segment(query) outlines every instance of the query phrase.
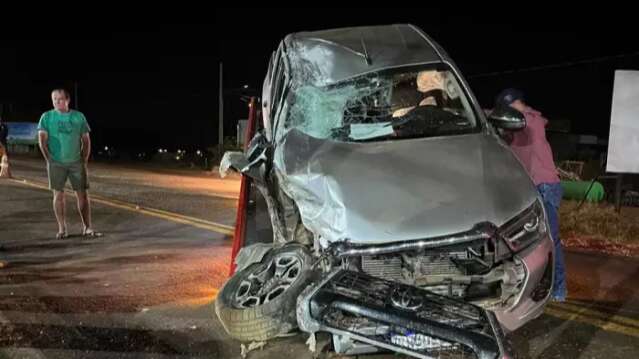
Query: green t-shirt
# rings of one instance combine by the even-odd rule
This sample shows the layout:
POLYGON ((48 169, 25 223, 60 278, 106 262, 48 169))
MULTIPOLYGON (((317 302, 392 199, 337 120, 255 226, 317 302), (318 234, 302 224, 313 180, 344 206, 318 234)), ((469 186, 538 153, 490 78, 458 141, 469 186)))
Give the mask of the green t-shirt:
POLYGON ((51 110, 46 112, 41 116, 38 129, 47 132, 48 136, 48 149, 52 160, 56 162, 65 163, 71 163, 81 161, 81 139, 82 135, 91 131, 84 115, 80 111, 71 110, 66 113, 62 113, 56 110, 51 110))

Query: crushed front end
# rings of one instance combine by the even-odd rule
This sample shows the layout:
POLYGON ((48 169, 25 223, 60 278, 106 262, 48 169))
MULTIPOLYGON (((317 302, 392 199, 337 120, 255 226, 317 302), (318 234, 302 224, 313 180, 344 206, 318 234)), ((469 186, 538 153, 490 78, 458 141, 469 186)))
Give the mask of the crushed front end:
POLYGON ((303 331, 311 333, 322 331, 331 332, 338 342, 343 338, 353 339, 358 342, 420 358, 502 358, 509 357, 503 342, 503 334, 494 314, 479 307, 461 300, 436 294, 427 290, 371 276, 364 273, 341 269, 336 269, 322 281, 306 289, 298 298, 297 313, 298 323, 303 331))
POLYGON ((326 331, 332 333, 335 351, 354 355, 374 352, 381 348, 421 358, 508 358, 508 351, 503 344, 503 330, 511 331, 539 314, 548 298, 552 276, 552 251, 549 245, 542 207, 536 202, 499 228, 487 222, 479 224, 469 231, 446 236, 409 241, 378 244, 361 244, 344 241, 332 244, 325 253, 325 260, 320 261, 325 274, 325 279, 313 285, 299 296, 297 308, 298 325, 305 332, 326 331))

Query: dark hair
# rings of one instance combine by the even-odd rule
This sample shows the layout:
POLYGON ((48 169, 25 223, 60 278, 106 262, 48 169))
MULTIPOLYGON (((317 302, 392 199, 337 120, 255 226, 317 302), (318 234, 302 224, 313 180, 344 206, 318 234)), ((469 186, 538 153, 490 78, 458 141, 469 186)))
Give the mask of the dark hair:
POLYGON ((498 94, 495 100, 495 106, 508 106, 512 103, 518 100, 525 101, 524 93, 520 90, 512 88, 509 88, 504 90, 498 94))
POLYGON ((66 89, 62 88, 58 88, 51 91, 52 94, 56 92, 63 93, 65 95, 66 99, 70 99, 70 94, 66 89))

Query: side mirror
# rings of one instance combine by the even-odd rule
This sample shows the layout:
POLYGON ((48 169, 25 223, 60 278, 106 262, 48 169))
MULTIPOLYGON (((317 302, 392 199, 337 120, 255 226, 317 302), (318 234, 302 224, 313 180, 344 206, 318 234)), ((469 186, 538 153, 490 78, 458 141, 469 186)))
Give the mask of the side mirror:
POLYGON ((225 152, 222 159, 219 167, 220 175, 224 179, 230 170, 243 174, 259 182, 263 181, 263 174, 261 170, 262 165, 268 160, 267 153, 268 147, 268 143, 262 133, 258 132, 250 142, 246 152, 232 151, 225 152))
POLYGON ((230 170, 243 174, 257 181, 262 181, 262 174, 259 167, 267 160, 266 149, 251 161, 249 161, 243 152, 233 151, 225 152, 220 164, 219 169, 221 178, 225 178, 230 170))
POLYGON ((523 130, 526 126, 526 122, 525 118, 523 114, 517 110, 509 106, 501 106, 496 108, 492 111, 488 117, 488 119, 495 127, 506 130, 514 131, 523 130))

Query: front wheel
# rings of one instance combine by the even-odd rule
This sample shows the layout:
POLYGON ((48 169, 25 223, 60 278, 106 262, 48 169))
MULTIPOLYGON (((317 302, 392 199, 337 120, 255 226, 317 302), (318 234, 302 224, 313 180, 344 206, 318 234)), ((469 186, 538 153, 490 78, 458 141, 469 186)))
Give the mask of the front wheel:
POLYGON ((288 244, 272 250, 260 262, 252 264, 232 276, 222 288, 215 303, 215 310, 218 317, 228 334, 235 339, 242 341, 265 341, 289 332, 297 327, 295 308, 297 297, 310 282, 312 258, 304 246, 297 244, 288 244))

